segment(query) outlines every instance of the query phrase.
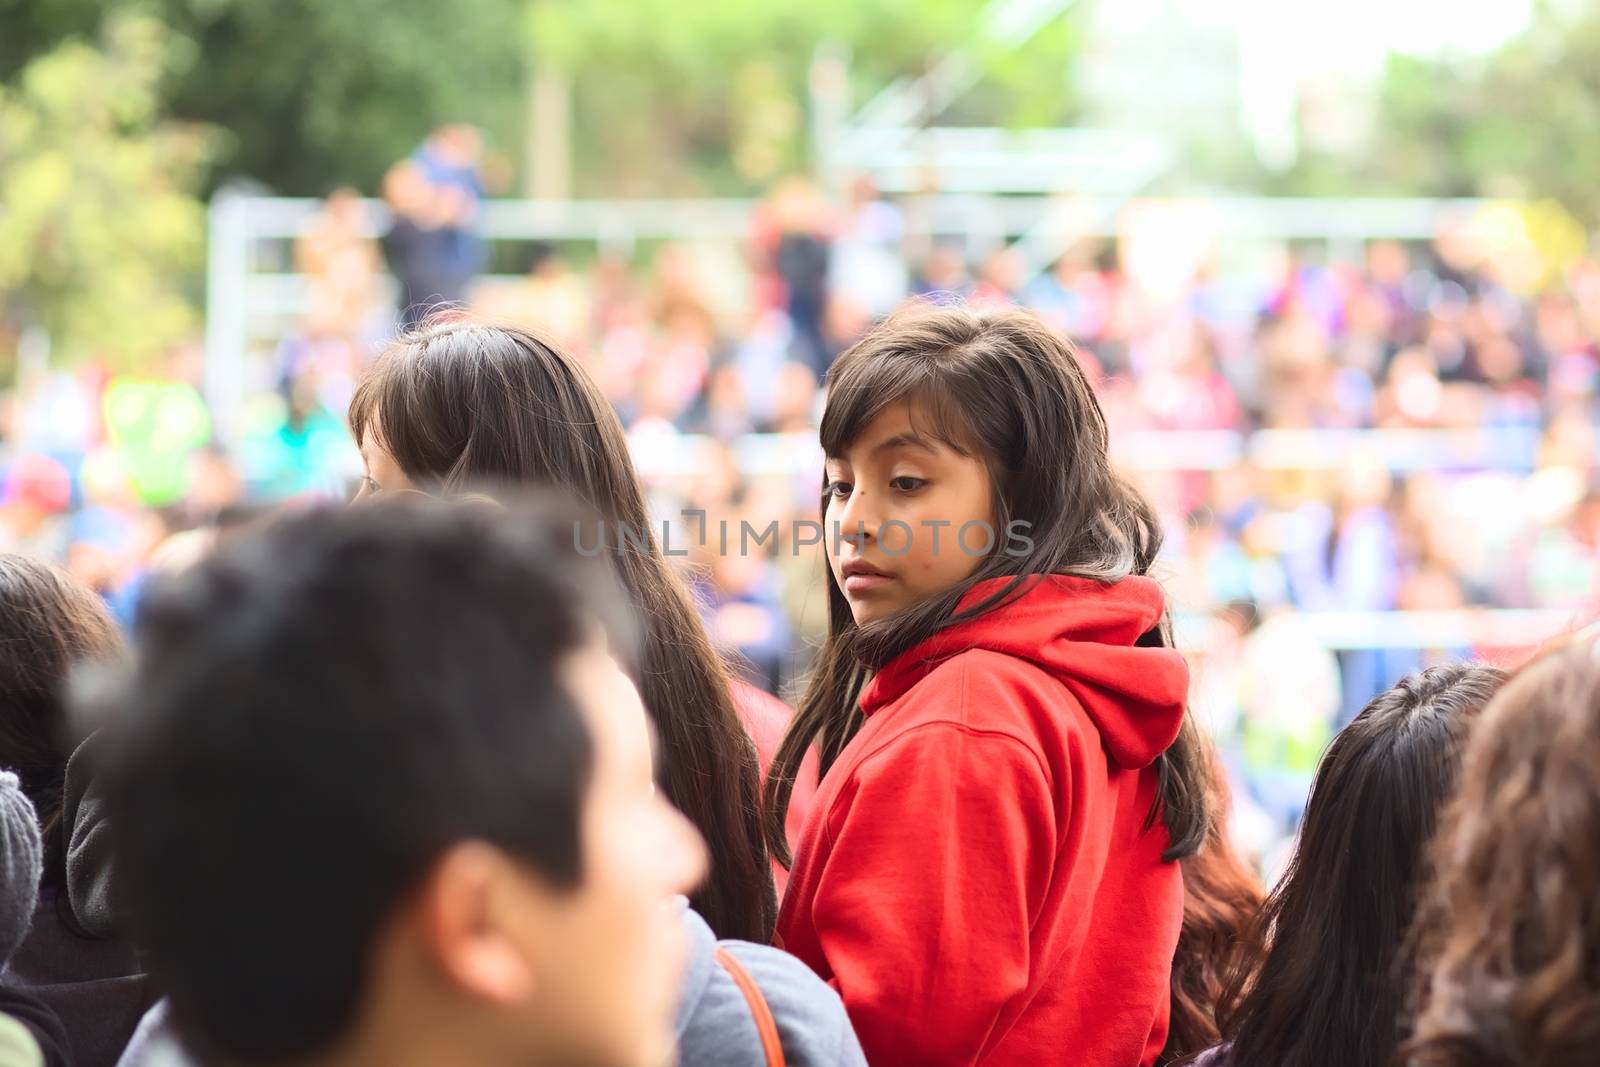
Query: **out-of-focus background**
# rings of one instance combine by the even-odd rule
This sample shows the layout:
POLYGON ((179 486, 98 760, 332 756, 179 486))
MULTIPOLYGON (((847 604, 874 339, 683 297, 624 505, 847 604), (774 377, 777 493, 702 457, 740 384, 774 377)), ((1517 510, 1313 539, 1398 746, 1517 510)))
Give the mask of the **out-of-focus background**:
MULTIPOLYGON (((407 317, 408 294, 448 294, 480 314, 532 324, 582 356, 621 412, 664 519, 696 506, 733 528, 817 515, 819 381, 833 357, 909 295, 1031 306, 1072 337, 1097 377, 1120 463, 1157 501, 1169 531, 1164 572, 1195 667, 1194 705, 1233 769, 1242 839, 1265 862, 1295 823, 1316 758, 1332 732, 1399 675, 1445 656, 1510 660, 1597 611, 1600 523, 1595 431, 1600 353, 1600 6, 1589 0, 1351 0, 771 0, 758 6, 655 0, 279 0, 0 0, 0 547, 62 561, 129 619, 145 576, 263 508, 350 492, 361 467, 342 418, 355 374, 407 317)), ((825 623, 817 550, 782 542, 764 553, 717 552, 715 539, 688 562, 712 632, 765 688, 790 694, 825 623)))

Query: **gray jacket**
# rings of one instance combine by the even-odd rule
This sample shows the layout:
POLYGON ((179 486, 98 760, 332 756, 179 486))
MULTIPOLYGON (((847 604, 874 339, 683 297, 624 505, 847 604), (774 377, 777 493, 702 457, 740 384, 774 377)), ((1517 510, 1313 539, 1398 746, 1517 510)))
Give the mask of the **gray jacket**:
MULTIPOLYGON (((742 964, 760 988, 777 1025, 787 1067, 866 1067, 866 1060, 839 997, 802 962, 781 950, 745 942, 725 941, 720 944, 742 964)), ((750 1006, 732 976, 714 959, 718 942, 708 925, 693 910, 683 909, 691 947, 677 1023, 681 1067, 764 1067, 766 1061, 750 1006)))
MULTIPOLYGON (((744 942, 726 941, 720 945, 734 955, 760 987, 777 1025, 787 1067, 867 1067, 864 1056, 839 997, 804 964, 781 950, 744 942)), ((703 919, 685 906, 682 914, 690 942, 690 961, 685 971, 683 995, 676 1023, 681 1067, 764 1067, 766 1062, 756 1025, 745 997, 731 975, 713 958, 719 943, 703 919)), ((128 1047, 118 1067, 193 1067, 166 1027, 164 1001, 150 1011, 128 1047)))

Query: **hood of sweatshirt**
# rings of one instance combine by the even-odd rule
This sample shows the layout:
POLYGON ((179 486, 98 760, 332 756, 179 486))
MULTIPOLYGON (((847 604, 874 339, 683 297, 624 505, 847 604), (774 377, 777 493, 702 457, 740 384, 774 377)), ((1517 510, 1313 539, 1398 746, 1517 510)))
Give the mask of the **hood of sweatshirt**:
MULTIPOLYGON (((945 659, 977 647, 1032 662, 1060 682, 1076 699, 1095 724, 1108 751, 1120 766, 1136 770, 1150 764, 1175 741, 1186 709, 1189 672, 1183 656, 1175 649, 1137 646, 1135 642, 1159 624, 1165 605, 1160 585, 1147 577, 1129 577, 1113 583, 1062 575, 1032 575, 1010 599, 974 619, 946 628, 886 664, 863 689, 860 706, 868 717, 893 703, 945 659)), ((1003 589, 1011 578, 1000 578, 978 583, 957 607, 962 611, 1003 589)))

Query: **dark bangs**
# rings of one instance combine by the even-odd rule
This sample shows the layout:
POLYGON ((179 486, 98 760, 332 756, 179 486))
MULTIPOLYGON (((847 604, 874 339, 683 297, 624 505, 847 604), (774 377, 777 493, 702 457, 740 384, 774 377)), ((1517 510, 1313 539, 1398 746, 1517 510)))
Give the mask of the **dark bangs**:
POLYGON ((992 458, 982 448, 969 414, 957 400, 959 370, 949 352, 910 351, 896 348, 869 359, 840 359, 828 377, 827 401, 820 427, 820 440, 826 456, 840 457, 856 442, 875 418, 888 408, 903 402, 910 406, 913 425, 919 434, 940 442, 963 456, 982 458, 992 469, 992 458))
MULTIPOLYGON (((461 366, 444 351, 429 359, 429 341, 437 338, 427 330, 393 341, 358 379, 348 409, 349 427, 359 447, 370 438, 391 455, 404 473, 422 488, 435 491, 445 486, 454 474, 473 427, 459 399, 468 383, 457 379, 472 376, 473 367, 461 366)), ((507 476, 505 469, 467 472, 479 476, 507 476)))

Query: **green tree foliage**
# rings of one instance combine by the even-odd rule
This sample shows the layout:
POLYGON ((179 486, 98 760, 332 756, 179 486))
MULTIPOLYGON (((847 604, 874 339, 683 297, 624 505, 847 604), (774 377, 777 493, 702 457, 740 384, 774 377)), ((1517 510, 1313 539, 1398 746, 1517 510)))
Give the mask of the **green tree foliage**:
POLYGON ((104 0, 0 0, 0 81, 10 81, 31 61, 71 37, 91 38, 98 32, 105 5, 104 0))
POLYGON ((1433 149, 1431 164, 1445 166, 1445 180, 1456 187, 1470 186, 1480 193, 1555 198, 1592 225, 1600 222, 1600 142, 1595 135, 1600 129, 1600 7, 1585 3, 1562 10, 1541 3, 1527 31, 1474 71, 1458 72, 1453 80, 1442 70, 1397 69, 1385 98, 1393 118, 1386 148, 1415 139, 1433 149), (1448 97, 1420 82, 1434 74, 1459 91, 1448 97))
POLYGON ((522 30, 526 0, 206 0, 0 0, 0 78, 8 78, 29 58, 69 37, 92 35, 105 18, 133 10, 160 19, 171 31, 177 58, 162 86, 162 108, 177 118, 214 124, 226 133, 210 178, 216 183, 235 176, 253 179, 285 195, 320 195, 343 183, 372 190, 389 164, 412 150, 431 127, 443 121, 470 120, 486 127, 497 141, 514 144, 520 120, 526 47, 522 30))
POLYGON ((203 256, 204 206, 195 194, 211 148, 208 130, 160 117, 158 87, 168 56, 169 37, 159 22, 140 16, 117 16, 108 21, 99 47, 74 39, 24 66, 10 85, 0 85, 0 320, 44 328, 58 358, 100 357, 124 366, 140 364, 193 332, 198 323, 185 282, 195 277, 203 256))
POLYGON ((1283 190, 1310 195, 1328 194, 1482 196, 1556 200, 1592 227, 1600 221, 1600 141, 1594 134, 1600 127, 1600 6, 1588 2, 1559 6, 1540 3, 1525 32, 1491 55, 1468 59, 1391 56, 1379 92, 1375 127, 1368 152, 1334 158, 1309 153, 1286 179, 1283 190))
POLYGON ((767 0, 757 5, 675 0, 413 0, 0 0, 0 80, 12 80, 27 61, 68 39, 91 39, 107 16, 132 9, 160 19, 171 30, 175 59, 162 86, 161 107, 175 118, 210 123, 225 133, 208 184, 242 176, 287 195, 320 195, 344 183, 372 192, 384 170, 441 121, 466 120, 482 125, 507 158, 521 160, 530 64, 554 64, 573 84, 575 189, 580 195, 749 192, 781 172, 808 164, 807 79, 814 48, 825 39, 849 49, 855 102, 860 103, 897 76, 922 72, 932 58, 955 46, 972 48, 984 68, 985 80, 954 105, 944 120, 972 124, 1056 125, 1073 117, 1071 66, 1079 35, 1071 13, 1055 20, 1020 50, 987 45, 978 30, 986 0, 767 0))
POLYGON ((223 162, 227 172, 257 179, 286 194, 320 195, 343 183, 372 191, 390 163, 411 151, 433 125, 451 120, 482 124, 502 144, 516 136, 522 98, 524 46, 521 34, 522 0, 269 0, 164 0, 169 22, 196 45, 196 61, 175 87, 169 104, 176 115, 215 123, 231 131, 231 144, 223 162))
POLYGON ((1080 40, 1075 20, 1059 17, 1019 50, 985 43, 979 31, 985 0, 769 0, 761 4, 682 3, 678 0, 532 0, 530 21, 534 62, 556 64, 572 78, 577 119, 577 188, 587 194, 745 192, 783 171, 808 163, 807 80, 815 48, 828 41, 849 52, 852 95, 857 106, 896 77, 923 73, 931 60, 953 47, 971 48, 986 77, 940 120, 962 124, 1058 125, 1072 117, 1071 64, 1080 40))

